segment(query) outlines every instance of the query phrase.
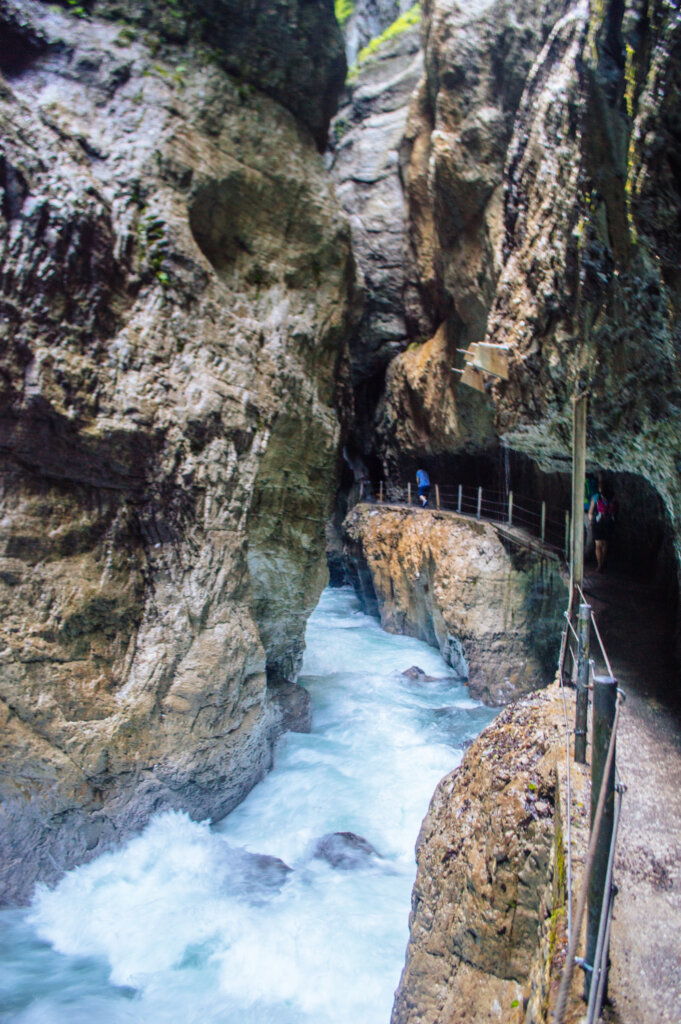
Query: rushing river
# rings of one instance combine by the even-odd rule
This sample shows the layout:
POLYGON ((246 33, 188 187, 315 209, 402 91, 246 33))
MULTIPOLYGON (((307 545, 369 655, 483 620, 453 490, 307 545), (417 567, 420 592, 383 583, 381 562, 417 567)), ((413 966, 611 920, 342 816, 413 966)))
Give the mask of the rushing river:
POLYGON ((68 874, 55 889, 39 891, 30 909, 0 913, 0 1021, 16 1024, 340 1024, 387 1024, 407 945, 411 887, 415 876, 414 844, 436 782, 459 762, 465 742, 475 737, 494 714, 469 698, 434 649, 416 640, 384 633, 375 620, 363 614, 350 590, 327 590, 310 620, 301 683, 311 692, 313 715, 311 734, 286 734, 277 748, 274 769, 240 806, 217 826, 194 822, 181 813, 163 813, 126 846, 68 874), (316 855, 320 838, 336 832, 353 832, 377 851, 355 841, 333 840, 327 844, 328 859, 316 855), (414 664, 440 682, 414 682, 400 674, 414 664))

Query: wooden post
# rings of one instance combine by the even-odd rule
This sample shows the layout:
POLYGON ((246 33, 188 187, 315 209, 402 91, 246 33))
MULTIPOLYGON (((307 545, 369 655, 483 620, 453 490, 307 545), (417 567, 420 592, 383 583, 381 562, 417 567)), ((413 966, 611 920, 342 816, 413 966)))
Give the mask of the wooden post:
POLYGON ((457 512, 461 514, 462 508, 462 486, 460 483, 458 486, 458 495, 457 512))
POLYGON ((478 486, 477 516, 478 520, 481 518, 482 504, 482 498, 483 488, 478 486))
POLYGON ((383 482, 382 479, 379 483, 379 502, 383 504, 383 482))
POLYGON ((572 584, 575 589, 574 608, 579 598, 578 587, 582 588, 583 578, 584 550, 584 488, 586 457, 587 394, 580 394, 573 399, 573 455, 572 478, 572 521, 571 570, 572 584))
POLYGON ((513 492, 510 490, 508 498, 508 527, 512 526, 513 501, 513 492))
POLYGON ((411 482, 408 483, 407 492, 407 501, 408 505, 411 505, 411 482))
POLYGON ((586 762, 586 751, 588 704, 589 646, 589 636, 591 609, 589 604, 579 604, 578 617, 577 689, 576 698, 574 756, 575 762, 583 764, 586 762))
POLYGON ((545 540, 546 510, 546 504, 543 500, 541 510, 541 539, 543 543, 545 540))
MULTIPOLYGON (((601 909, 608 870, 608 862, 614 822, 615 798, 615 757, 613 757, 609 774, 606 783, 606 795, 589 883, 588 897, 586 963, 593 966, 597 943, 601 909)), ((617 705, 617 680, 611 677, 595 677, 593 696, 591 799, 591 824, 592 828, 604 773, 617 705)), ((593 974, 587 969, 585 973, 585 998, 588 998, 593 974)))
POLYGON ((439 511, 440 509, 440 498, 439 485, 435 484, 436 503, 436 507, 439 511))

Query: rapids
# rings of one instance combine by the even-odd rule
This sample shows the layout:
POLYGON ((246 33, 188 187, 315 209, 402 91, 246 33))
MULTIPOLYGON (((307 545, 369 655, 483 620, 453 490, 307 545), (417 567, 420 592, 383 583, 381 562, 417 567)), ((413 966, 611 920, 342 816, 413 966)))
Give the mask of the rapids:
POLYGON ((217 825, 193 822, 185 813, 163 813, 152 820, 144 832, 119 849, 68 873, 53 890, 39 887, 30 908, 0 913, 0 1021, 15 1024, 348 1024, 387 1024, 408 938, 410 895, 415 875, 414 844, 436 782, 459 762, 463 748, 493 717, 493 712, 473 701, 433 648, 409 638, 384 633, 376 621, 362 613, 351 590, 326 590, 309 622, 301 682, 311 693, 313 717, 310 734, 286 733, 277 746, 274 768, 239 807, 217 825), (348 852, 335 867, 318 852, 319 839, 335 832, 353 832, 373 847, 341 839, 348 852), (400 673, 415 664, 438 681, 412 681, 400 673))

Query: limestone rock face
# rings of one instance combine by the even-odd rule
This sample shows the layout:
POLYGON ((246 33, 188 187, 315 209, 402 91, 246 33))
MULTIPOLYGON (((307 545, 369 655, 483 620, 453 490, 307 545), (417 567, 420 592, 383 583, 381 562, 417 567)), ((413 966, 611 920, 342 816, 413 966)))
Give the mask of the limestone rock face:
POLYGON ((382 387, 386 368, 391 359, 406 346, 408 334, 404 310, 404 294, 409 282, 405 263, 406 209, 399 174, 398 150, 402 141, 412 94, 421 76, 423 65, 420 44, 420 30, 417 25, 384 42, 371 58, 362 63, 346 89, 344 99, 332 125, 328 163, 342 205, 351 225, 353 248, 364 298, 363 309, 351 342, 351 379, 354 398, 354 416, 351 423, 357 448, 368 450, 373 443, 375 400, 382 387))
POLYGON ((0 417, 2 494, 0 517, 0 689, 2 764, 0 831, 3 899, 23 899, 37 876, 48 880, 140 826, 160 807, 184 807, 197 817, 220 817, 239 801, 269 765, 272 741, 285 725, 306 725, 305 697, 295 686, 306 618, 324 584, 323 527, 334 485, 339 433, 334 407, 334 376, 345 338, 353 277, 348 232, 309 134, 269 96, 231 79, 193 47, 151 53, 145 40, 108 21, 74 18, 42 3, 0 4, 0 286, 0 417))
POLYGON ((158 38, 153 41, 199 44, 202 59, 217 64, 236 77, 241 85, 254 86, 286 107, 311 131, 320 149, 324 148, 329 121, 334 112, 346 75, 342 35, 335 19, 331 0, 285 0, 276 4, 263 0, 176 0, 172 3, 159 3, 149 0, 86 0, 83 6, 97 16, 127 23, 158 38))
MULTIPOLYGON (((681 349, 678 231, 673 228, 681 210, 681 178, 674 154, 679 150, 679 21, 672 8, 661 2, 650 8, 609 3, 597 7, 559 0, 509 6, 494 0, 462 6, 447 0, 424 3, 425 74, 413 100, 402 152, 402 171, 409 211, 409 241, 418 289, 410 292, 405 314, 415 346, 398 355, 389 366, 379 414, 378 455, 388 475, 413 471, 416 460, 490 451, 499 441, 535 460, 546 471, 564 470, 569 456, 573 395, 589 392, 588 461, 612 472, 642 477, 660 494, 675 534, 678 560, 681 481, 675 457, 680 415, 678 354, 681 349), (482 376, 483 394, 458 382, 463 348, 481 340, 509 347, 509 381, 482 376)), ((642 480, 632 500, 645 490, 642 480)))
POLYGON ((348 66, 354 65, 360 50, 377 37, 401 15, 407 12, 413 5, 411 0, 350 0, 351 11, 342 25, 348 66))
POLYGON ((454 514, 425 510, 389 509, 357 506, 344 521, 350 572, 361 595, 375 598, 383 628, 415 636, 439 647, 442 654, 458 675, 468 679, 471 694, 491 704, 503 704, 519 694, 547 684, 555 670, 561 616, 567 603, 566 590, 556 565, 543 563, 538 556, 501 538, 492 524, 467 520, 454 514))
POLYGON ((439 783, 417 841, 417 876, 413 892, 407 960, 395 998, 391 1024, 435 1024, 439 1022, 543 1020, 556 973, 549 960, 565 943, 556 941, 564 897, 564 873, 557 772, 564 755, 561 699, 555 687, 517 702, 494 720, 467 751, 462 765, 439 783), (526 982, 546 956, 550 949, 544 986, 526 987, 526 982), (524 999, 531 991, 532 1014, 524 1015, 524 999))
POLYGON ((509 153, 502 271, 488 328, 488 340, 508 342, 512 349, 511 380, 493 388, 498 428, 516 448, 527 450, 546 462, 568 447, 572 396, 578 388, 589 393, 588 453, 606 468, 640 474, 657 489, 670 513, 678 541, 679 481, 676 451, 680 415, 678 354, 681 349, 678 232, 669 232, 669 222, 681 211, 681 179, 673 154, 679 150, 679 60, 681 33, 678 18, 660 4, 651 18, 608 4, 598 12, 576 7, 557 25, 535 65, 520 106, 509 153))

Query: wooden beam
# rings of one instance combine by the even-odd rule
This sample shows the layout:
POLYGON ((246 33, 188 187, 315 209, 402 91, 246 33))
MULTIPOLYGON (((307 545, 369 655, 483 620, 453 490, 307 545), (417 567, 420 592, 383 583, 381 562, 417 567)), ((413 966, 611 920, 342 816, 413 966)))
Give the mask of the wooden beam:
POLYGON ((476 343, 475 350, 474 364, 477 369, 483 370, 505 380, 508 380, 508 347, 506 346, 483 343, 476 343))
POLYGON ((482 372, 474 367, 472 364, 467 364, 461 377, 461 383, 465 384, 485 394, 484 377, 482 372))

